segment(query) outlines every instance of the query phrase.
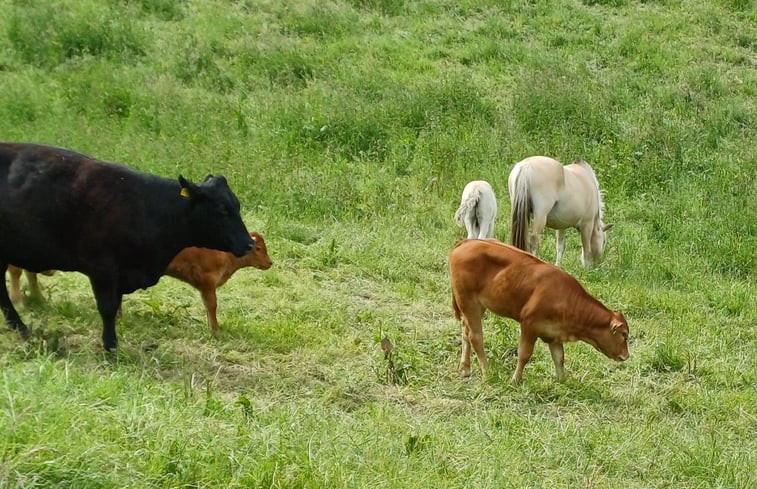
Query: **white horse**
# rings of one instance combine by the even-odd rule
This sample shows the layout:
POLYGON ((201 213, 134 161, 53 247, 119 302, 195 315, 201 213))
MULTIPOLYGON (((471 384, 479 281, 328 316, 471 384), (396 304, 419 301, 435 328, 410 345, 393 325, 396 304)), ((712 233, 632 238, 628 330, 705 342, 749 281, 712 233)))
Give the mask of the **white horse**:
POLYGON ((497 210, 497 205, 495 195, 490 184, 486 181, 479 180, 470 182, 464 187, 460 205, 455 214, 454 219, 459 226, 465 226, 468 233, 467 239, 485 239, 494 237, 494 227, 497 210))
POLYGON ((565 246, 565 230, 573 226, 581 233, 582 245, 581 263, 586 267, 598 263, 605 248, 607 237, 606 231, 613 225, 604 225, 602 220, 604 204, 595 173, 588 163, 580 161, 564 166, 555 159, 542 156, 533 156, 525 159, 515 165, 508 178, 508 186, 511 202, 511 215, 512 219, 511 242, 514 246, 534 254, 538 252, 540 236, 545 226, 556 230, 557 240, 557 250, 556 265, 560 266, 565 246), (528 240, 527 238, 528 222, 533 215, 533 226, 528 240))

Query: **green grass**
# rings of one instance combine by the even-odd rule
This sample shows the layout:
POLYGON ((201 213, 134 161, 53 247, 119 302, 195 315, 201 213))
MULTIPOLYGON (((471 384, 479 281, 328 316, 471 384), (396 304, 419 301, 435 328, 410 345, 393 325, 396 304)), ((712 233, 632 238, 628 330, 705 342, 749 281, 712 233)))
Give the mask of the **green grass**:
MULTIPOLYGON (((248 227, 264 234, 275 265, 269 271, 242 270, 219 291, 220 333, 210 333, 198 292, 172 278, 125 297, 118 354, 107 356, 100 347, 100 322, 86 277, 69 272, 41 278, 46 300, 18 308, 34 333, 27 342, 8 329, 0 334, 0 487, 507 488, 545 487, 630 488, 752 488, 757 482, 756 263, 757 9, 753 0, 414 1, 384 0, 279 1, 90 0, 0 1, 0 140, 51 143, 169 177, 224 173, 240 198, 248 227), (630 360, 614 364, 583 343, 566 347, 567 379, 557 383, 547 347, 539 345, 519 387, 510 384, 519 329, 513 321, 486 316, 486 347, 493 366, 486 378, 459 379, 460 328, 451 311, 446 254, 463 232, 452 220, 464 184, 478 178, 491 182, 501 207, 495 235, 509 240, 507 176, 514 162, 533 154, 590 161, 605 192, 606 221, 614 223, 604 261, 597 269, 581 269, 578 233, 570 232, 563 266, 609 307, 623 310, 631 326, 630 360), (395 345, 388 360, 379 346, 385 336, 395 345)), ((554 260, 554 234, 544 233, 540 256, 554 260)))

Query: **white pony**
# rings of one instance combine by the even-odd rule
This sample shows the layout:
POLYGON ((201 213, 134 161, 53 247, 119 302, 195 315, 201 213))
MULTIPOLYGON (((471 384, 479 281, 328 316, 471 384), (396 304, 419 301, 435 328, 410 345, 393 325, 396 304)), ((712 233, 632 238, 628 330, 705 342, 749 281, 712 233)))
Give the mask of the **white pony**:
POLYGON ((582 246, 581 262, 585 267, 598 263, 605 248, 607 238, 606 231, 613 225, 604 225, 602 221, 604 205, 596 176, 589 164, 584 161, 577 161, 572 164, 564 166, 556 160, 545 156, 533 156, 525 159, 515 165, 508 178, 508 186, 511 202, 511 215, 512 219, 511 242, 514 246, 534 254, 538 252, 540 236, 546 226, 556 230, 557 240, 557 250, 556 265, 560 266, 565 246, 565 229, 573 227, 581 232, 582 246), (528 241, 527 236, 528 221, 533 215, 533 226, 528 241))
POLYGON ((470 182, 464 187, 460 205, 455 214, 454 219, 459 226, 465 226, 468 234, 467 239, 485 239, 494 237, 494 227, 497 210, 497 205, 495 196, 491 186, 488 182, 480 180, 470 182))

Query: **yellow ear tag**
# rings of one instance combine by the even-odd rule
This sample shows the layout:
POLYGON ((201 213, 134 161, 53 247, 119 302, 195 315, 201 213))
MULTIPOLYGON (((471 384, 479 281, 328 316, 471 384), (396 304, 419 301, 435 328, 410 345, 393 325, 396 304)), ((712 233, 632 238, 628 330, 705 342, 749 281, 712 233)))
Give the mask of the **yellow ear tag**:
POLYGON ((186 198, 188 198, 190 197, 189 190, 185 187, 184 186, 181 190, 180 195, 186 198))

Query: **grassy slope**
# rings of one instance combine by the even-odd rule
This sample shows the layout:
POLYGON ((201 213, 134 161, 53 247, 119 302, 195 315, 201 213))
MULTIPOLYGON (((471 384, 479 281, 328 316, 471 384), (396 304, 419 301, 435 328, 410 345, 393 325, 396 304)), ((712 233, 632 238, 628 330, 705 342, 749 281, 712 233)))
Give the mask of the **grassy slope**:
MULTIPOLYGON (((48 301, 20 308, 36 335, 26 343, 9 331, 0 335, 0 487, 751 487, 754 483, 757 383, 754 287, 757 210, 754 203, 757 12, 751 0, 633 2, 621 0, 548 2, 482 1, 181 2, 169 0, 32 2, 0 1, 0 136, 0 139, 55 143, 163 175, 225 173, 242 200, 248 226, 265 234, 275 265, 269 272, 242 271, 220 291, 221 334, 211 336, 197 292, 170 279, 126 298, 118 357, 106 358, 99 349, 99 322, 85 277, 73 273, 43 278, 48 301), (540 345, 520 387, 508 385, 518 331, 513 322, 488 316, 485 341, 494 366, 488 378, 458 379, 459 329, 451 315, 445 253, 462 233, 451 220, 462 188, 469 179, 488 179, 500 198, 497 237, 508 238, 506 176, 514 161, 539 152, 567 161, 581 156, 594 166, 605 192, 607 220, 614 223, 604 264, 593 270, 580 269, 576 233, 570 234, 565 267, 606 303, 625 312, 632 327, 632 360, 615 365, 582 343, 567 346, 568 380, 557 384, 547 349, 540 345), (377 341, 385 334, 396 344, 394 363, 385 362, 377 341)), ((545 234, 541 254, 552 259, 554 239, 545 234)))

